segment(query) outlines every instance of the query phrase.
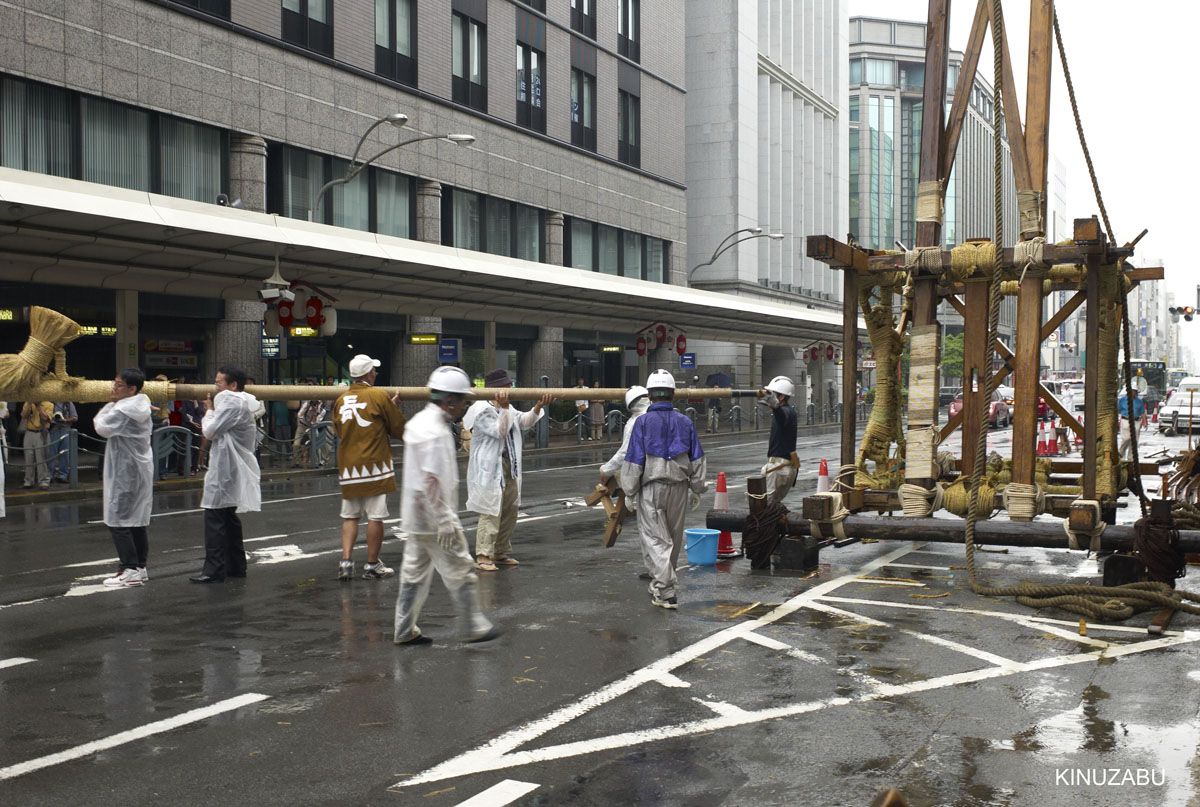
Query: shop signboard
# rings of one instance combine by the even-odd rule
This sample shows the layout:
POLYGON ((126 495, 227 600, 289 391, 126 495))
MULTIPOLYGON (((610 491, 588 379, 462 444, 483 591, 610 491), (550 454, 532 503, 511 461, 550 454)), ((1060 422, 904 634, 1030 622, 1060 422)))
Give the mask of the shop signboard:
POLYGON ((690 353, 686 352, 681 354, 680 355, 680 369, 694 369, 696 365, 695 353, 690 353))
POLYGON ((198 358, 196 354, 151 353, 145 355, 144 364, 147 368, 162 368, 182 370, 196 370, 198 366, 198 358))
POLYGON ((461 362, 461 339, 451 338, 442 338, 438 346, 438 359, 441 364, 453 364, 461 362))

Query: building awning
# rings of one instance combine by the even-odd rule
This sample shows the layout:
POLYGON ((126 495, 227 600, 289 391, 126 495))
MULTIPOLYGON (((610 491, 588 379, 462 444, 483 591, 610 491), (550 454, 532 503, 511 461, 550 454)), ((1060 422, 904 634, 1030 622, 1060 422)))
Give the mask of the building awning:
POLYGON ((338 298, 336 308, 632 333, 657 320, 668 321, 696 339, 792 346, 814 338, 841 338, 841 314, 509 258, 282 217, 0 167, 0 280, 133 290, 199 297, 255 300, 278 255, 283 277, 316 284, 338 298))

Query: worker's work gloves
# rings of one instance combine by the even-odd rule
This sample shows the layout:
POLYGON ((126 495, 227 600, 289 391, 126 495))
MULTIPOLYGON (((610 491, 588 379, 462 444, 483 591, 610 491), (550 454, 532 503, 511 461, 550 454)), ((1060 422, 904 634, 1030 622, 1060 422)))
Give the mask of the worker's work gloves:
POLYGON ((689 496, 689 509, 693 511, 698 508, 701 502, 701 498, 700 494, 694 491, 690 491, 689 496))

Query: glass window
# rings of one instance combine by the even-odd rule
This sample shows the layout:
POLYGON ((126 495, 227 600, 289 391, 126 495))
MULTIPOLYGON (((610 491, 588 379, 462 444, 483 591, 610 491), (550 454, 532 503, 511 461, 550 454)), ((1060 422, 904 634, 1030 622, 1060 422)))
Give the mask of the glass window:
POLYGON ((375 169, 375 187, 376 229, 378 233, 404 238, 410 238, 412 215, 412 179, 392 172, 375 169))
POLYGON ((618 118, 618 157, 620 161, 635 167, 640 167, 640 98, 624 91, 619 91, 618 118))
POLYGON ((511 256, 512 248, 511 205, 508 201, 488 197, 485 202, 486 220, 486 252, 493 254, 507 256, 511 256))
POLYGON ((860 100, 859 96, 855 95, 850 97, 849 102, 849 122, 856 122, 860 120, 860 100))
POLYGON ((58 88, 4 77, 0 87, 2 106, 2 120, 0 124, 0 162, 7 167, 64 177, 74 177, 76 172, 72 148, 73 116, 72 93, 58 88))
POLYGON ((479 251, 481 247, 481 222, 482 218, 481 203, 481 197, 477 194, 456 190, 452 191, 453 215, 453 239, 452 246, 479 251))
POLYGON ((376 0, 376 73, 415 86, 417 78, 416 70, 415 17, 414 0, 376 0))
POLYGON ((873 84, 895 84, 894 72, 895 64, 892 60, 869 59, 865 59, 866 78, 866 82, 873 84))
POLYGON ((646 266, 645 279, 654 282, 665 282, 667 274, 666 268, 667 254, 667 243, 659 238, 646 237, 646 266))
POLYGON ((202 12, 228 20, 230 17, 230 0, 178 0, 176 1, 196 9, 202 12))
POLYGON ((514 205, 515 223, 513 256, 521 259, 542 262, 542 216, 540 211, 534 208, 523 205, 514 205))
POLYGON ((81 180, 151 192, 151 152, 150 113, 99 99, 84 97, 82 105, 82 149, 81 180))
POLYGON ((853 85, 862 83, 862 60, 857 58, 850 61, 849 83, 853 85))
POLYGON ((575 268, 590 271, 595 271, 594 248, 594 224, 580 219, 570 219, 570 225, 568 229, 569 249, 570 256, 569 265, 575 268))
POLYGON ((642 267, 642 236, 634 233, 623 232, 623 253, 622 276, 641 280, 643 276, 642 267))
POLYGON ((223 144, 220 130, 178 119, 164 117, 159 122, 159 144, 161 183, 161 192, 166 195, 212 203, 222 191, 222 170, 223 144))
POLYGON ((517 107, 517 124, 541 132, 545 133, 544 81, 543 70, 545 55, 526 44, 517 42, 517 68, 516 85, 517 107))
POLYGON ((311 210, 315 220, 323 220, 319 213, 312 211, 313 203, 320 188, 325 182, 324 158, 317 154, 300 149, 283 147, 281 153, 281 214, 287 217, 301 219, 308 219, 311 210))
POLYGON ((596 36, 596 21, 595 12, 596 0, 571 0, 571 28, 576 31, 594 40, 596 36))
MULTIPOLYGON (((348 183, 335 185, 327 192, 322 204, 329 204, 333 225, 364 231, 370 231, 369 182, 367 176, 362 175, 348 183)), ((341 159, 331 159, 331 177, 344 177, 349 169, 349 162, 341 159)))
POLYGON ((282 0, 281 25, 281 38, 285 41, 329 56, 333 55, 332 16, 332 0, 282 0))
POLYGON ((618 0, 618 53, 634 61, 640 61, 640 0, 618 0))
POLYGON ((602 225, 597 225, 598 235, 598 268, 600 272, 615 275, 620 274, 620 230, 602 225))
POLYGON ((572 143, 595 152, 596 146, 595 107, 595 77, 577 68, 572 68, 571 101, 572 143))
POLYGON ((487 106, 486 81, 486 25, 457 12, 452 17, 452 45, 453 101, 486 112, 487 106))

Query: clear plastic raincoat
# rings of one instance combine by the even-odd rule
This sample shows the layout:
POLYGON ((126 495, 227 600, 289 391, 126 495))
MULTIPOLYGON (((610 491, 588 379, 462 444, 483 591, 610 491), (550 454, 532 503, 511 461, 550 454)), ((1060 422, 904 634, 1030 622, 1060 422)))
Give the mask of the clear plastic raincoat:
POLYGON ((457 515, 458 475, 454 444, 447 419, 442 409, 432 402, 409 421, 406 427, 401 500, 401 531, 411 534, 437 534, 440 528, 449 525, 461 529, 457 515))
POLYGON ((522 481, 522 460, 523 434, 547 414, 544 408, 537 411, 521 412, 512 408, 502 409, 485 400, 474 403, 463 417, 463 424, 472 434, 471 452, 467 472, 467 508, 473 512, 495 516, 500 516, 504 479, 502 458, 506 446, 510 459, 510 472, 517 485, 517 506, 519 506, 522 481))
POLYGON ((97 433, 107 440, 104 463, 103 506, 103 522, 110 527, 144 527, 149 525, 152 507, 154 464, 151 448, 152 420, 150 402, 146 395, 138 394, 131 397, 108 403, 95 415, 93 423, 97 433))
POLYGON ((203 435, 211 441, 208 469, 204 482, 204 491, 201 507, 205 509, 218 509, 236 507, 236 513, 261 511, 260 469, 254 455, 256 439, 255 414, 260 403, 252 394, 231 390, 223 390, 215 396, 212 408, 205 413, 201 423, 203 435))

